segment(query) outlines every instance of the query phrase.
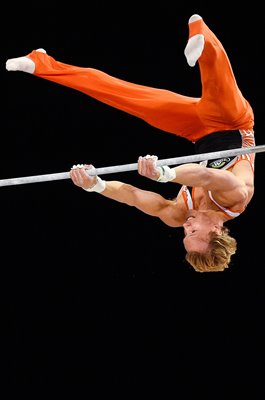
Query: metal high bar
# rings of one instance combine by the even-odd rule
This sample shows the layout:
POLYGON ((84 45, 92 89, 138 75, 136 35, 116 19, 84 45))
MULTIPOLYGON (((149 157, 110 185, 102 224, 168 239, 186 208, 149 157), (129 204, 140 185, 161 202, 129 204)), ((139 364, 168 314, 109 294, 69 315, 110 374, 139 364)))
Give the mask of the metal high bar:
MULTIPOLYGON (((265 151, 265 145, 259 145, 250 147, 238 148, 213 152, 178 157, 158 160, 156 164, 157 166, 166 165, 177 165, 181 164, 197 162, 225 157, 254 153, 259 153, 265 151)), ((0 186, 8 186, 52 181, 67 179, 70 179, 70 172, 66 172, 38 175, 22 177, 5 179, 0 179, 0 186)), ((90 176, 98 175, 102 175, 122 172, 133 171, 138 169, 138 163, 132 163, 130 164, 126 164, 114 166, 95 168, 87 170, 90 176)))

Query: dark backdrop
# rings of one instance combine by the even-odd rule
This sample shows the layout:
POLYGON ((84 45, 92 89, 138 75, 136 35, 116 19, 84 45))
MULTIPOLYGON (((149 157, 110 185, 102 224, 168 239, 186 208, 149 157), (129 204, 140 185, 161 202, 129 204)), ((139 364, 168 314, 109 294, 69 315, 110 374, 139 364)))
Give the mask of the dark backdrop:
MULTIPOLYGON (((238 251, 229 270, 218 274, 198 274, 183 262, 182 231, 170 228, 137 210, 104 198, 94 193, 89 194, 76 187, 68 180, 1 187, 2 231, 1 296, 2 300, 4 365, 11 387, 39 387, 39 393, 53 383, 61 389, 107 390, 111 396, 123 391, 125 400, 133 393, 148 393, 161 391, 163 399, 174 398, 184 389, 181 399, 192 399, 200 394, 211 399, 237 397, 238 393, 249 394, 251 399, 261 398, 263 369, 256 364, 263 360, 264 278, 264 248, 263 177, 264 155, 257 154, 255 195, 245 214, 229 226, 238 243, 238 251)), ((24 55, 41 46, 58 60, 75 65, 93 67, 125 80, 166 89, 193 96, 200 96, 200 82, 198 69, 188 67, 183 53, 188 35, 187 19, 194 13, 201 14, 223 43, 230 58, 239 86, 254 108, 256 121, 256 145, 264 144, 264 102, 263 98, 264 80, 262 61, 262 26, 261 9, 256 7, 231 11, 229 4, 210 5, 186 5, 175 2, 118 4, 104 1, 67 4, 55 1, 47 5, 31 2, 17 5, 10 3, 3 15, 1 59, 2 113, 0 179, 70 171, 72 164, 88 162, 98 167, 134 163, 139 155, 156 154, 160 159, 192 154, 192 145, 182 139, 160 131, 137 119, 72 90, 24 73, 13 73, 5 71, 5 60, 24 55)), ((106 176, 159 192, 167 197, 175 196, 177 189, 170 185, 157 186, 132 172, 106 176)))

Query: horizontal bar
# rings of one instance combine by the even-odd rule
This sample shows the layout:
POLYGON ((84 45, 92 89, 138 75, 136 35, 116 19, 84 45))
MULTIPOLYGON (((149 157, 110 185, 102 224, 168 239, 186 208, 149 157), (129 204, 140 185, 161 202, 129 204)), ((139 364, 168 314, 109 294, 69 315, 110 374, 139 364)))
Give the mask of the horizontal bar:
MULTIPOLYGON (((265 151, 265 145, 260 145, 258 146, 246 147, 220 151, 199 154, 158 160, 157 162, 157 166, 166 165, 174 165, 197 162, 225 157, 254 153, 259 153, 265 151)), ((34 183, 68 179, 70 178, 70 172, 62 172, 60 173, 56 173, 23 177, 4 179, 0 180, 0 186, 5 186, 18 185, 30 183, 34 183)), ((91 176, 98 175, 102 175, 121 172, 133 171, 138 169, 138 163, 133 163, 121 165, 97 168, 87 170, 91 176)))

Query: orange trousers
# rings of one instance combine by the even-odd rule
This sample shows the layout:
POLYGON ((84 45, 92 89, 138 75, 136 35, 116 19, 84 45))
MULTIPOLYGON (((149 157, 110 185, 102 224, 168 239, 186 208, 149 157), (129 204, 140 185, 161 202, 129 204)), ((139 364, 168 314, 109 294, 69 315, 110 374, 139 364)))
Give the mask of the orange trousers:
POLYGON ((57 61, 47 54, 35 50, 26 56, 35 61, 35 68, 34 75, 74 89, 115 108, 137 117, 145 121, 149 124, 159 129, 185 138, 193 142, 213 132, 228 130, 252 130, 254 125, 254 116, 251 106, 243 96, 237 85, 228 56, 221 43, 202 19, 189 24, 189 37, 198 34, 203 34, 205 38, 205 44, 203 52, 198 61, 201 76, 202 94, 200 98, 186 96, 166 90, 131 83, 114 77, 95 69, 74 66, 57 61))

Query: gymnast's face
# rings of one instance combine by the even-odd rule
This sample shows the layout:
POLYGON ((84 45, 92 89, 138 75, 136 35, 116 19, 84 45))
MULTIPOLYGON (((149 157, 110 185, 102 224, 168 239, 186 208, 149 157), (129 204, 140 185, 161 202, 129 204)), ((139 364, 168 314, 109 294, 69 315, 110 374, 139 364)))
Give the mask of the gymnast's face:
POLYGON ((183 242, 185 249, 188 253, 193 252, 206 253, 208 249, 209 245, 210 237, 211 232, 221 233, 221 226, 217 223, 216 216, 216 212, 202 211, 198 211, 192 210, 188 215, 186 220, 183 225, 184 231, 184 237, 183 242))

